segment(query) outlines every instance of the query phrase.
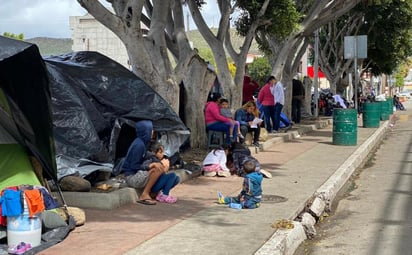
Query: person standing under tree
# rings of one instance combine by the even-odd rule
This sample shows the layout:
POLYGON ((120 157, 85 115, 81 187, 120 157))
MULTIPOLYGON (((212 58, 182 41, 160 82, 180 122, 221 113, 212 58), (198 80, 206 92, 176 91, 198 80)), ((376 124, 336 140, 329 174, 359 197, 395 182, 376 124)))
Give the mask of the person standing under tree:
POLYGON ((299 78, 298 74, 293 78, 292 82, 293 86, 292 91, 292 120, 295 124, 300 123, 301 119, 301 111, 303 99, 305 98, 305 89, 302 83, 299 79, 299 78))
POLYGON ((250 76, 245 75, 244 78, 243 84, 242 103, 243 104, 247 103, 249 101, 253 101, 254 99, 253 97, 255 92, 259 89, 259 84, 252 80, 250 76))
POLYGON ((275 78, 274 79, 273 81, 275 85, 271 87, 271 93, 273 94, 274 100, 274 114, 273 133, 277 133, 279 130, 281 118, 281 114, 285 100, 284 93, 284 89, 282 83, 275 78))
POLYGON ((275 112, 274 103, 274 96, 271 91, 272 87, 274 87, 275 81, 276 83, 276 79, 274 76, 270 76, 267 81, 266 83, 259 92, 258 96, 258 100, 262 105, 262 110, 264 115, 264 119, 265 127, 269 134, 270 132, 271 134, 273 127, 272 122, 274 123, 275 122, 274 117, 275 112))

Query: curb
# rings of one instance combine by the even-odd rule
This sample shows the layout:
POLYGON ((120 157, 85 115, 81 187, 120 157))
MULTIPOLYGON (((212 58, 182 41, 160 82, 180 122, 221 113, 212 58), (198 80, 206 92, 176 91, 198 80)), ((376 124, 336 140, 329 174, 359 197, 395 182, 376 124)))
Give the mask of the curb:
MULTIPOLYGON (((137 190, 126 186, 117 189, 110 192, 70 192, 66 191, 62 192, 65 202, 69 205, 73 207, 86 208, 92 209, 111 210, 120 207, 127 204, 134 203, 138 200, 141 190, 137 190)), ((180 177, 180 183, 182 183, 197 177, 201 175, 201 171, 195 171, 191 172, 185 169, 178 169, 173 171, 180 177)), ((61 204, 64 204, 57 192, 52 192, 53 196, 57 198, 61 204)))
MULTIPOLYGON (((117 190, 105 193, 87 192, 63 192, 63 196, 67 204, 74 207, 87 208, 94 209, 111 210, 130 203, 135 203, 139 196, 141 191, 126 187, 122 187, 117 190)), ((280 135, 275 137, 269 137, 268 140, 261 144, 261 150, 268 148, 274 144, 292 140, 308 132, 326 127, 334 122, 330 119, 322 120, 310 125, 299 125, 298 129, 280 135)), ((180 183, 183 183, 201 175, 201 171, 191 171, 191 173, 184 169, 178 169, 174 171, 180 178, 180 183)), ((252 154, 259 153, 255 150, 251 150, 252 154)), ((57 193, 54 196, 59 197, 57 193)))
POLYGON ((344 186, 356 169, 362 165, 368 157, 368 154, 376 148, 380 143, 388 131, 389 121, 385 121, 363 144, 358 147, 355 151, 336 171, 328 180, 315 191, 313 196, 306 201, 301 207, 288 219, 293 220, 295 226, 292 230, 277 230, 263 246, 256 251, 256 255, 267 255, 271 254, 282 255, 293 255, 296 250, 303 241, 307 239, 307 236, 312 237, 317 233, 314 226, 321 215, 325 212, 330 211, 332 202, 340 190, 344 186), (309 208, 307 213, 304 208, 309 208), (302 236, 302 229, 304 234, 302 236))
MULTIPOLYGON (((322 120, 315 123, 316 124, 303 125, 299 125, 298 129, 297 130, 293 130, 285 133, 280 133, 276 136, 274 136, 270 135, 267 141, 263 142, 260 149, 263 151, 276 144, 293 140, 293 139, 297 138, 302 135, 315 130, 321 129, 333 124, 333 120, 331 119, 325 119, 327 120, 322 120)), ((253 155, 253 153, 258 153, 258 152, 251 150, 253 155)))

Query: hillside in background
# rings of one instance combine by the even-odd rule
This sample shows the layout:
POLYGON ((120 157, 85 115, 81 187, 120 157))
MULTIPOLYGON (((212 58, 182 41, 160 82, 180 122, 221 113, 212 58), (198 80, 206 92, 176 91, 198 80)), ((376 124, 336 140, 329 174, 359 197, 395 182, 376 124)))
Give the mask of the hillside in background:
POLYGON ((40 53, 43 56, 60 55, 66 53, 72 52, 72 40, 67 38, 53 38, 41 37, 37 37, 35 38, 27 39, 24 41, 35 44, 39 47, 40 53))
MULTIPOLYGON (((199 49, 205 48, 209 48, 208 44, 206 42, 201 35, 198 30, 192 30, 188 32, 188 36, 189 40, 193 42, 193 47, 199 49)), ((235 29, 231 29, 231 39, 233 46, 236 51, 240 50, 239 49, 242 45, 244 39, 240 36, 237 33, 235 29)), ((257 43, 253 40, 249 53, 256 54, 263 54, 259 51, 257 43)), ((217 28, 211 28, 212 31, 215 35, 217 32, 217 28)))
MULTIPOLYGON (((66 53, 72 52, 72 47, 71 49, 73 43, 71 39, 67 38, 55 38, 39 37, 28 39, 24 41, 35 44, 39 47, 41 55, 43 56, 58 55, 66 53)), ((188 32, 189 40, 193 42, 193 47, 200 49, 205 48, 209 48, 208 44, 205 41, 197 30, 193 30, 188 32)), ((234 46, 235 50, 237 50, 241 47, 243 40, 240 36, 237 35, 235 30, 232 28, 232 42, 234 46)), ((250 52, 254 54, 260 54, 256 43, 254 42, 251 47, 250 52)), ((218 29, 211 29, 216 33, 218 29)))

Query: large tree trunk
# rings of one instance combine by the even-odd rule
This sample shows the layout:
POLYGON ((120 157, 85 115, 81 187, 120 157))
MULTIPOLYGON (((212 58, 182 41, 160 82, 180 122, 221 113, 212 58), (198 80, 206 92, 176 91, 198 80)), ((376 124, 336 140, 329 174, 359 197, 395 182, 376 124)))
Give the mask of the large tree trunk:
MULTIPOLYGON (((133 38, 129 38, 125 44, 127 47, 128 53, 130 57, 130 62, 134 72, 147 83, 168 102, 175 111, 178 112, 179 106, 179 87, 177 81, 171 77, 169 78, 163 73, 159 73, 156 69, 156 65, 161 66, 165 59, 159 57, 155 50, 156 46, 150 43, 145 43, 146 51, 151 53, 151 58, 159 59, 158 60, 155 67, 154 64, 152 67, 148 66, 143 70, 141 67, 143 61, 139 55, 142 51, 142 48, 137 44, 133 38), (147 72, 147 68, 153 71, 151 72, 147 72)), ((145 65, 150 65, 153 63, 149 62, 145 65)))
POLYGON ((184 97, 185 105, 184 109, 185 123, 190 129, 191 133, 191 148, 206 148, 206 132, 204 114, 204 107, 206 103, 207 96, 216 77, 214 73, 207 69, 207 65, 200 57, 194 57, 190 63, 188 74, 197 74, 195 75, 188 75, 183 79, 184 89, 184 97))
MULTIPOLYGON (((314 31, 318 28, 343 15, 355 6, 360 1, 356 0, 338 0, 330 1, 316 0, 311 3, 308 13, 303 13, 305 18, 302 22, 299 30, 292 33, 286 38, 282 40, 269 35, 260 34, 260 40, 266 40, 271 50, 272 56, 270 60, 273 65, 272 74, 283 81, 284 84, 289 82, 296 71, 294 65, 298 60, 294 54, 299 50, 304 38, 313 36, 314 31)), ((290 115, 290 111, 291 93, 287 89, 285 97, 285 111, 289 117, 290 115)))
POLYGON ((310 78, 306 76, 303 79, 303 83, 305 90, 305 97, 303 102, 304 110, 302 116, 303 114, 305 115, 312 116, 311 108, 312 98, 311 90, 312 88, 312 82, 310 78))
POLYGON ((166 100, 177 113, 179 109, 179 84, 187 70, 187 65, 191 58, 195 53, 190 47, 186 36, 184 32, 184 21, 182 7, 180 2, 175 0, 135 1, 136 0, 109 1, 112 5, 115 15, 98 1, 86 0, 78 0, 79 3, 92 15, 99 21, 119 37, 125 45, 128 53, 132 71, 147 83, 166 100), (177 63, 175 68, 173 67, 169 56, 168 49, 172 52, 177 63), (144 34, 143 23, 149 28, 147 36, 144 34))

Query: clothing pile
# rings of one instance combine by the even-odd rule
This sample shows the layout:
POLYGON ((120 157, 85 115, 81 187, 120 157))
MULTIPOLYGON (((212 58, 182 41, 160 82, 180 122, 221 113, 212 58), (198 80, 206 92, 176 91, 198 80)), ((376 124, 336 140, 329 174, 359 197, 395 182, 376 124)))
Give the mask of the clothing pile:
POLYGON ((22 185, 18 186, 14 186, 8 187, 4 189, 0 192, 0 225, 7 226, 7 217, 17 216, 23 214, 24 210, 24 204, 26 204, 30 217, 32 217, 36 214, 43 212, 44 210, 48 210, 53 209, 58 207, 58 203, 50 194, 46 188, 42 186, 32 185, 22 185))

